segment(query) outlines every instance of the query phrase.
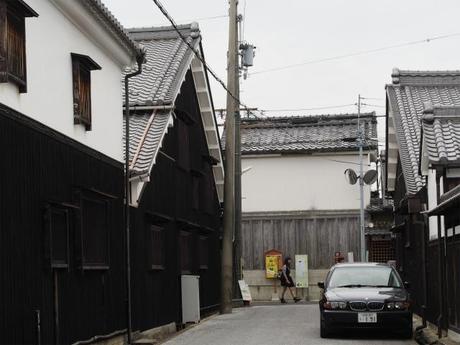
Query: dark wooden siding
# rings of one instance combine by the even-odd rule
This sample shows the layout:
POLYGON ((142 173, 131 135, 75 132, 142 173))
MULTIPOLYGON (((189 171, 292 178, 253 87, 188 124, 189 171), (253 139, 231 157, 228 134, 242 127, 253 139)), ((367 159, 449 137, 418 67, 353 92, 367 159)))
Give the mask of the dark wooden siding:
POLYGON ((219 303, 220 255, 220 209, 212 173, 212 167, 203 158, 209 155, 191 73, 189 71, 176 103, 177 118, 165 137, 161 151, 153 168, 150 181, 147 185, 138 208, 132 208, 133 278, 133 328, 141 331, 172 322, 181 322, 180 274, 186 273, 200 276, 200 294, 203 311, 211 309, 219 303), (165 268, 152 270, 148 263, 148 253, 151 249, 149 233, 150 224, 160 225, 165 228, 164 246, 165 258, 165 268), (207 203, 197 202, 196 194, 198 188, 200 196, 207 195, 206 202, 211 206, 205 207, 207 203), (207 240, 205 247, 200 240, 204 236, 207 240), (194 183, 194 178, 201 182, 198 187, 194 183), (207 259, 207 267, 201 263, 207 259))
MULTIPOLYGON (((410 292, 414 311, 420 314, 425 301, 424 265, 422 261, 423 255, 423 247, 427 239, 425 238, 426 222, 423 216, 418 213, 409 214, 405 180, 400 161, 398 160, 395 190, 393 196, 395 208, 395 225, 399 226, 396 235, 396 262, 398 270, 403 279, 411 283, 410 292)), ((427 253, 429 260, 437 260, 431 253, 427 253)), ((423 190, 418 198, 426 198, 423 190)), ((430 280, 428 274, 426 279, 430 280)))
MULTIPOLYGON (((439 249, 438 240, 428 240, 428 219, 419 213, 410 214, 407 205, 406 188, 400 162, 398 162, 396 188, 393 196, 395 207, 395 224, 399 226, 396 235, 397 242, 396 246, 397 260, 397 265, 403 279, 411 283, 410 290, 414 311, 420 314, 422 313, 422 305, 426 305, 426 319, 436 325, 440 314, 440 292, 442 288, 439 275, 440 266, 439 261, 439 249), (426 244, 426 290, 425 292, 423 253, 423 248, 426 244)), ((442 327, 450 327, 456 330, 460 330, 460 295, 458 289, 460 278, 460 241, 459 236, 447 238, 446 266, 447 288, 448 323, 446 322, 442 327)), ((426 202, 426 190, 422 189, 416 197, 420 199, 422 203, 426 202)))
POLYGON ((87 148, 5 107, 0 104, 0 145, 2 152, 0 172, 0 278, 0 341, 6 344, 34 344, 38 343, 37 334, 36 310, 40 310, 41 322, 41 340, 43 344, 54 344, 56 331, 60 334, 58 341, 64 344, 87 339, 97 335, 107 334, 125 328, 124 300, 125 296, 123 246, 122 209, 123 191, 123 172, 122 165, 87 148), (46 223, 44 218, 46 206, 65 203, 77 205, 75 191, 94 189, 113 196, 110 200, 110 232, 107 246, 110 258, 109 267, 103 270, 82 270, 78 262, 79 256, 77 242, 79 211, 69 206, 69 269, 52 269, 45 253, 46 223), (59 330, 54 327, 54 299, 55 277, 58 290, 59 314, 59 330))

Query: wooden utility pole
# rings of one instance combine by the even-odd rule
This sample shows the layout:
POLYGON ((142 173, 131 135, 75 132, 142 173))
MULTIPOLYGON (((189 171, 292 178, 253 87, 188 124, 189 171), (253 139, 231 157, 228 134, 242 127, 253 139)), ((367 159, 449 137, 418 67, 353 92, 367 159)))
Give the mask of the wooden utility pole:
POLYGON ((232 313, 233 279, 233 239, 235 224, 235 123, 235 115, 239 108, 239 103, 236 98, 238 85, 237 84, 239 72, 238 59, 238 39, 237 6, 238 0, 229 0, 230 7, 229 14, 229 34, 227 80, 227 87, 229 92, 227 94, 227 113, 225 127, 226 138, 225 151, 225 173, 224 196, 224 217, 222 247, 222 254, 221 301, 220 310, 222 314, 232 313))
MULTIPOLYGON (((234 289, 235 297, 237 297, 236 293, 239 287, 238 280, 242 279, 241 264, 241 255, 242 257, 241 247, 242 235, 241 237, 242 207, 242 201, 241 178, 242 173, 241 158, 241 137, 240 128, 241 124, 240 107, 238 103, 235 112, 235 216, 235 224, 233 241, 234 269, 234 277, 235 281, 233 285, 234 289)), ((240 87, 239 80, 240 72, 239 59, 237 59, 237 74, 235 72, 236 93, 238 100, 240 96, 240 87)), ((242 16, 237 16, 237 27, 240 27, 242 16)), ((237 37, 238 46, 237 44, 237 58, 239 57, 239 45, 240 41, 237 37)))

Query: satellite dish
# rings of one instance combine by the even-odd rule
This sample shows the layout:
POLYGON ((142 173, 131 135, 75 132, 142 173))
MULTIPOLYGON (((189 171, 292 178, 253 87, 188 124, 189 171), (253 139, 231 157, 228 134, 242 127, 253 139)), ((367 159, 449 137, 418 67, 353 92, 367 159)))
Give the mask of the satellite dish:
POLYGON ((347 180, 349 184, 353 185, 357 183, 358 177, 356 173, 353 169, 346 169, 344 173, 347 180))
POLYGON ((375 170, 370 170, 366 172, 363 178, 364 183, 368 185, 372 185, 373 184, 377 181, 378 175, 377 171, 375 170))

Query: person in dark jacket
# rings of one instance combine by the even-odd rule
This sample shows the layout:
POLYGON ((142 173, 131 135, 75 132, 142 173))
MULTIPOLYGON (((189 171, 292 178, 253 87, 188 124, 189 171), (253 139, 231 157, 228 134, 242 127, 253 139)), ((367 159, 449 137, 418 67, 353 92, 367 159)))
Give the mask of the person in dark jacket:
POLYGON ((292 297, 296 304, 301 299, 297 297, 296 297, 293 292, 291 288, 295 286, 293 279, 290 274, 292 261, 290 257, 286 257, 284 261, 284 264, 281 270, 281 275, 280 279, 281 281, 281 285, 283 288, 281 299, 280 298, 281 303, 287 303, 284 298, 287 288, 290 292, 292 297))

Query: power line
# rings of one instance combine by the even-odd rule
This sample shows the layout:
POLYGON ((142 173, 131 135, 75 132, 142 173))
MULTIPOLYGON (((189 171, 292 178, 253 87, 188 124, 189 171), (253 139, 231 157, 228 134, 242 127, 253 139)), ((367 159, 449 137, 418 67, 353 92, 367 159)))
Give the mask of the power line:
POLYGON ((361 97, 362 99, 367 100, 374 100, 385 101, 385 98, 368 97, 367 97, 361 97))
POLYGON ((205 17, 190 19, 185 19, 176 21, 180 23, 189 22, 193 22, 206 21, 219 19, 224 18, 228 18, 228 14, 224 14, 226 15, 220 15, 205 17))
POLYGON ((265 112, 290 112, 305 111, 318 110, 327 109, 342 108, 356 105, 354 103, 350 103, 350 104, 337 105, 325 106, 314 107, 306 108, 282 109, 263 109, 260 111, 265 112))
POLYGON ((201 55, 199 51, 197 51, 182 33, 179 29, 176 23, 173 18, 172 18, 164 7, 159 0, 152 0, 158 8, 171 24, 174 29, 182 40, 191 50, 200 61, 206 69, 217 82, 222 86, 229 96, 235 100, 242 108, 248 109, 248 107, 241 102, 239 98, 234 95, 227 87, 226 85, 210 67, 201 55))
POLYGON ((460 36, 460 33, 453 33, 451 34, 441 35, 419 40, 402 43, 363 51, 347 54, 324 58, 307 61, 300 63, 294 64, 271 68, 250 73, 250 75, 262 74, 265 73, 279 71, 299 67, 306 65, 313 64, 346 58, 351 57, 369 54, 392 49, 413 45, 425 43, 429 43, 436 40, 446 39, 451 37, 460 36))
POLYGON ((364 106, 375 107, 386 108, 386 106, 382 105, 371 104, 363 103, 361 104, 364 106))

